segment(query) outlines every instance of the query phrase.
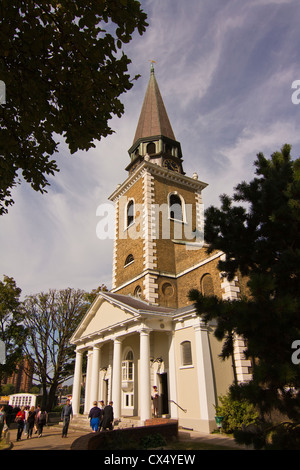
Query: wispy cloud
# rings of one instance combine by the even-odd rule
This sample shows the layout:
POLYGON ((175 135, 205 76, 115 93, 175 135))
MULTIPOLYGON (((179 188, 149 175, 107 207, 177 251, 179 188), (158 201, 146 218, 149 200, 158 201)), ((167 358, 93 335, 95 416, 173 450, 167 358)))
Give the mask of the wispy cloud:
POLYGON ((125 169, 129 161, 128 150, 131 146, 149 76, 150 60, 156 60, 155 69, 157 78, 176 137, 181 142, 185 171, 189 176, 196 170, 200 179, 210 184, 203 193, 205 205, 218 204, 220 193, 231 193, 234 186, 242 180, 253 178, 253 162, 258 152, 263 151, 267 156, 287 142, 292 144, 295 157, 300 151, 299 125, 300 107, 291 103, 291 82, 300 78, 299 52, 300 48, 299 26, 300 18, 300 5, 298 0, 255 0, 244 2, 237 0, 217 0, 213 2, 194 0, 144 0, 142 4, 149 16, 149 28, 141 38, 137 33, 133 40, 125 49, 132 61, 130 73, 143 75, 123 98, 125 113, 121 119, 113 118, 111 124, 116 133, 96 144, 95 149, 71 156, 63 143, 57 158, 61 171, 52 179, 48 194, 43 197, 24 185, 14 190, 15 202, 8 215, 0 218, 0 274, 12 275, 25 294, 38 292, 49 288, 80 287, 89 290, 103 283, 111 286, 112 260, 112 240, 99 240, 96 235, 97 218, 96 210, 127 176, 125 169))

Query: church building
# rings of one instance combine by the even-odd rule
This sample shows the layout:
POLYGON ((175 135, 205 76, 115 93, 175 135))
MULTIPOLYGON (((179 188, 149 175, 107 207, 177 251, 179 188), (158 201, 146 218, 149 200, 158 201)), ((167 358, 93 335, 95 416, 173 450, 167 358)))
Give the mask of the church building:
POLYGON ((243 357, 244 342, 237 337, 233 359, 223 361, 219 358, 223 345, 213 336, 214 324, 204 324, 187 295, 194 287, 206 295, 214 294, 224 299, 238 299, 245 287, 243 279, 237 277, 230 283, 217 269, 218 260, 225 255, 221 252, 207 253, 204 240, 204 224, 202 194, 207 184, 201 181, 196 173, 190 176, 184 173, 181 145, 176 139, 164 104, 152 65, 149 81, 132 145, 128 152, 130 160, 126 168, 128 176, 109 197, 115 208, 115 232, 111 291, 99 293, 76 330, 71 341, 76 348, 76 360, 74 376, 72 405, 74 414, 79 413, 83 355, 87 355, 84 413, 88 413, 95 400, 113 401, 115 418, 136 417, 140 424, 153 417, 151 394, 155 385, 159 393, 158 416, 177 419, 180 426, 208 433, 215 428, 215 406, 220 395, 224 395, 233 381, 244 382, 250 379, 250 362, 243 357))

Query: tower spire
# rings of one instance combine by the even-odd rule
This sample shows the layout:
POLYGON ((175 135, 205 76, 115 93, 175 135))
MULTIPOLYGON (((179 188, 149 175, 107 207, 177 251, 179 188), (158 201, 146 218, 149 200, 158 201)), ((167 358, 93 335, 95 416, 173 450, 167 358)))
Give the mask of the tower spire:
POLYGON ((151 66, 150 77, 138 123, 133 143, 137 142, 137 140, 160 135, 175 140, 174 133, 158 86, 155 75, 153 63, 156 61, 151 61, 151 66))
POLYGON ((151 69, 150 67, 151 73, 154 73, 154 65, 153 64, 157 62, 154 60, 150 60, 151 64, 151 69))
POLYGON ((150 76, 143 103, 138 122, 132 146, 128 152, 132 161, 125 170, 134 171, 138 164, 143 161, 145 156, 149 157, 151 162, 155 163, 161 166, 167 165, 176 171, 183 173, 181 149, 180 144, 176 139, 165 107, 156 78, 154 71, 154 65, 155 61, 151 59, 150 76))

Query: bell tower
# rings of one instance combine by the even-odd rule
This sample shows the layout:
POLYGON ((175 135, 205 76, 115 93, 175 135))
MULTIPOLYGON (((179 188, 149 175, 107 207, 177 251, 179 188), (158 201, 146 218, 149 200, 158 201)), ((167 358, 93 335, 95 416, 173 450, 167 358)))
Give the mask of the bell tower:
POLYGON ((115 232, 112 292, 138 297, 156 305, 177 308, 187 304, 187 293, 183 281, 185 271, 189 269, 203 257, 203 209, 201 192, 208 184, 199 181, 196 174, 189 178, 183 170, 181 145, 175 138, 155 76, 153 65, 151 65, 150 77, 132 145, 129 150, 130 162, 126 168, 129 177, 113 192, 109 199, 115 203, 115 232))
POLYGON ((128 151, 131 161, 126 169, 130 172, 134 171, 138 164, 143 161, 146 155, 149 156, 149 161, 166 168, 183 174, 181 144, 177 142, 171 125, 165 107, 155 76, 153 64, 151 64, 151 69, 150 78, 141 111, 133 143, 132 147, 128 151))

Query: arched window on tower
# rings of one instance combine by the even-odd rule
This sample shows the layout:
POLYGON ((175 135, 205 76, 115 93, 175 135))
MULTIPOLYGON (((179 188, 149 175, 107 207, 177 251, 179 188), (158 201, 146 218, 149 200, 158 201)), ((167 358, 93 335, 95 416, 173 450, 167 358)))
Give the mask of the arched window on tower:
POLYGON ((183 210, 181 197, 177 194, 174 193, 169 195, 169 217, 172 219, 179 221, 183 221, 183 210))
POLYGON ((146 150, 149 155, 157 153, 156 152, 156 146, 154 142, 151 142, 147 145, 146 150))
POLYGON ((207 273, 203 275, 200 282, 201 291, 204 296, 213 296, 214 294, 214 289, 213 280, 211 274, 207 273))
POLYGON ((124 267, 128 266, 130 264, 134 261, 134 258, 132 254, 129 254, 126 258, 124 265, 124 267))
POLYGON ((139 298, 141 298, 142 294, 142 290, 140 286, 138 285, 134 290, 134 297, 139 298))
POLYGON ((134 201, 132 200, 130 200, 127 205, 127 227, 128 227, 133 224, 134 220, 134 201))
POLYGON ((172 154, 172 147, 168 144, 166 144, 165 147, 165 152, 170 155, 172 154))

